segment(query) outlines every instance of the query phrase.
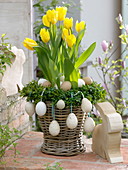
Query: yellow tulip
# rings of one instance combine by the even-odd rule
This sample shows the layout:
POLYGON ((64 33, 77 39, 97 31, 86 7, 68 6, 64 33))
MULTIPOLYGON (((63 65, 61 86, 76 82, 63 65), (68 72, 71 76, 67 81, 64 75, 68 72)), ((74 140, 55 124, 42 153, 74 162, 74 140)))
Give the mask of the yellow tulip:
POLYGON ((25 38, 24 42, 23 43, 23 44, 26 48, 30 50, 35 50, 32 48, 39 45, 35 42, 37 41, 33 41, 35 40, 29 38, 25 38))
POLYGON ((60 21, 64 20, 67 12, 67 7, 56 7, 56 11, 58 11, 58 20, 60 21))
POLYGON ((43 42, 46 43, 50 40, 50 35, 48 30, 44 28, 40 30, 40 36, 43 42))
POLYGON ((77 32, 79 32, 85 28, 85 22, 83 21, 82 20, 79 24, 77 19, 76 23, 75 28, 77 32))
POLYGON ((48 21, 49 22, 53 24, 56 24, 58 20, 58 12, 57 11, 53 9, 54 10, 48 10, 46 14, 48 21))
POLYGON ((63 28, 62 35, 62 39, 65 40, 67 36, 71 34, 71 31, 65 28, 63 28))
POLYGON ((76 43, 76 39, 75 35, 71 34, 67 36, 66 39, 67 44, 70 48, 76 43))
POLYGON ((42 18, 42 22, 45 26, 50 27, 50 22, 48 20, 46 15, 45 14, 42 18))
POLYGON ((68 29, 72 28, 73 24, 73 18, 72 17, 70 18, 65 18, 64 21, 64 27, 68 29))

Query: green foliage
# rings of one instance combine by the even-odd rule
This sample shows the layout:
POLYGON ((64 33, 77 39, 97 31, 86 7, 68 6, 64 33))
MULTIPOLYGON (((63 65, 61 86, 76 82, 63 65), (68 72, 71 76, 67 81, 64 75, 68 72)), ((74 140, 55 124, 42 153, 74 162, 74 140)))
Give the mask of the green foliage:
POLYGON ((16 149, 17 143, 14 143, 14 142, 18 137, 19 139, 19 133, 20 133, 17 129, 13 128, 11 131, 10 128, 7 126, 9 125, 0 125, 0 161, 1 165, 3 163, 2 158, 4 157, 6 149, 11 145, 12 145, 12 149, 11 147, 10 150, 14 150, 14 156, 15 158, 18 153, 18 151, 16 149))
POLYGON ((3 74, 4 74, 4 72, 6 69, 6 65, 7 65, 11 66, 12 62, 12 61, 15 57, 14 53, 10 51, 11 47, 12 46, 8 43, 5 43, 5 39, 6 40, 9 38, 5 38, 6 34, 2 34, 1 38, 0 39, 0 73, 3 74))
POLYGON ((82 105, 81 104, 82 96, 81 92, 83 93, 84 97, 88 98, 92 103, 93 104, 94 104, 99 101, 103 101, 105 98, 106 92, 101 85, 94 82, 90 85, 86 85, 82 87, 69 90, 70 91, 63 91, 62 89, 58 89, 51 87, 46 88, 42 97, 41 95, 44 89, 45 88, 40 85, 38 85, 37 81, 34 80, 28 84, 20 91, 20 95, 24 97, 27 97, 27 101, 31 101, 35 104, 42 100, 42 101, 47 102, 45 101, 50 101, 54 104, 58 102, 57 101, 61 99, 64 100, 67 106, 70 106, 72 102, 73 107, 74 106, 82 105), (71 96, 71 92, 74 96, 72 99, 71 96))
POLYGON ((43 166, 46 166, 46 170, 63 170, 64 168, 60 166, 62 164, 58 162, 56 162, 55 165, 51 166, 50 167, 50 163, 49 163, 43 166))

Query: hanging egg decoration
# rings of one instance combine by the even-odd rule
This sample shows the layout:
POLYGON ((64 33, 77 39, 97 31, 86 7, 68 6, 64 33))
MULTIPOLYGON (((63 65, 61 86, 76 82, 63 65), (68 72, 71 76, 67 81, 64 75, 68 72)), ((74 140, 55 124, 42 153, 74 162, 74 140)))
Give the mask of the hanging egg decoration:
POLYGON ((60 88, 65 91, 67 91, 71 89, 71 83, 69 81, 65 81, 61 84, 60 88))
POLYGON ((83 112, 89 113, 92 109, 92 104, 87 98, 83 98, 82 101, 81 108, 83 112))
POLYGON ((41 83, 41 85, 46 81, 48 81, 46 79, 42 78, 41 77, 38 81, 38 85, 40 85, 41 83))
POLYGON ((83 79, 78 79, 78 87, 83 87, 81 86, 85 85, 85 83, 83 79))
POLYGON ((27 102, 25 106, 25 110, 29 116, 32 116, 35 112, 35 108, 33 103, 31 102, 27 102))
POLYGON ((60 128, 59 123, 55 120, 54 120, 50 123, 49 128, 49 133, 53 136, 57 136, 60 132, 60 128))
POLYGON ((64 109, 65 107, 65 103, 62 99, 60 100, 56 103, 57 108, 60 109, 64 109))
POLYGON ((86 133, 91 132, 93 131, 95 127, 95 123, 93 119, 91 117, 87 117, 85 120, 84 124, 84 128, 85 132, 88 132, 86 133))
POLYGON ((91 83, 92 85, 93 81, 90 77, 84 77, 83 79, 85 83, 86 84, 90 85, 91 83))
POLYGON ((69 129, 73 129, 77 127, 78 124, 78 120, 75 114, 74 113, 70 113, 67 118, 66 123, 66 124, 69 129))
POLYGON ((46 109, 46 104, 43 102, 41 101, 37 103, 36 106, 35 110, 36 110, 37 115, 42 116, 46 113, 47 107, 46 109))

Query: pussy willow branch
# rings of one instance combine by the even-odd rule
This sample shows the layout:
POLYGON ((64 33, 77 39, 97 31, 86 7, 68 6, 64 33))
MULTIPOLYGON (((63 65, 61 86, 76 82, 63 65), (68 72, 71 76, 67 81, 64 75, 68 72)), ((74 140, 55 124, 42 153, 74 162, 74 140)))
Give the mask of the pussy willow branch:
POLYGON ((107 72, 105 70, 104 72, 104 67, 101 66, 101 69, 103 77, 100 75, 97 69, 98 68, 95 68, 97 73, 98 73, 99 76, 102 81, 104 82, 107 92, 109 95, 111 99, 114 106, 116 107, 116 103, 113 98, 108 87, 106 79, 107 72))
MULTIPOLYGON (((112 57, 119 47, 119 45, 111 54, 108 58, 108 60, 112 57)), ((126 45, 125 49, 121 52, 120 56, 124 55, 123 54, 127 49, 128 45, 126 45)), ((110 67, 114 66, 114 64, 113 62, 107 70, 106 68, 106 73, 108 71, 110 67)), ((118 56, 118 58, 119 58, 119 57, 118 56)))
POLYGON ((109 93, 110 99, 111 99, 113 104, 115 108, 117 108, 116 105, 116 103, 111 94, 107 84, 106 77, 107 73, 103 71, 105 70, 103 68, 102 70, 104 83, 107 90, 108 95, 109 93))
POLYGON ((99 73, 98 69, 95 67, 95 69, 98 75, 102 81, 104 81, 102 77, 99 73))

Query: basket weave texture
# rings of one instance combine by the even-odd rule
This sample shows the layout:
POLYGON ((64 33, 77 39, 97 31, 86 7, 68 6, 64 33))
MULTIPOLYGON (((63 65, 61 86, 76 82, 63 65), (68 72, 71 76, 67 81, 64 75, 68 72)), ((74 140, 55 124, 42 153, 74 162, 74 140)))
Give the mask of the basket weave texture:
POLYGON ((82 111, 80 106, 74 107, 73 108, 73 113, 77 116, 78 122, 78 124, 76 128, 74 129, 69 129, 66 124, 66 120, 69 114, 70 114, 70 110, 69 106, 67 109, 67 107, 62 110, 55 108, 55 120, 59 123, 60 127, 60 131, 59 135, 55 136, 50 135, 49 130, 49 126, 53 119, 52 116, 52 107, 49 102, 48 104, 47 102, 47 111, 45 115, 41 117, 38 116, 40 126, 44 134, 44 140, 43 144, 41 148, 41 151, 44 153, 61 156, 70 156, 78 154, 85 151, 85 148, 82 140, 83 132, 84 115, 82 111))

